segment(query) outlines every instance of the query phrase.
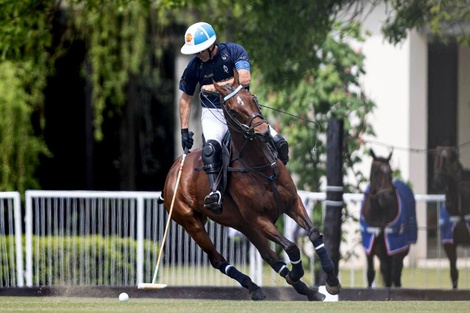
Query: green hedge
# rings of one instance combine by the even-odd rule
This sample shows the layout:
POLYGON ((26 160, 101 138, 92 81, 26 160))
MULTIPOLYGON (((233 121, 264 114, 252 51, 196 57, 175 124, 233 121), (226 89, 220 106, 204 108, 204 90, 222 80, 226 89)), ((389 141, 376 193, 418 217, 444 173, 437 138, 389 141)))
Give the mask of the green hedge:
MULTIPOLYGON (((32 244, 33 256, 33 285, 135 285, 137 277, 136 261, 137 255, 137 241, 131 238, 107 237, 94 235, 83 237, 39 237, 33 236, 32 244)), ((2 236, 0 240, 1 247, 0 264, 2 279, 0 286, 5 286, 5 282, 12 280, 11 276, 16 274, 16 260, 10 256, 14 255, 14 236, 2 236), (4 262, 6 258, 14 260, 13 264, 4 262), (9 248, 13 239, 13 251, 9 248), (5 246, 7 247, 6 256, 3 251, 5 246)), ((144 240, 144 279, 152 276, 160 245, 150 240, 144 240)), ((24 263, 26 264, 25 238, 23 235, 23 249, 24 263)))

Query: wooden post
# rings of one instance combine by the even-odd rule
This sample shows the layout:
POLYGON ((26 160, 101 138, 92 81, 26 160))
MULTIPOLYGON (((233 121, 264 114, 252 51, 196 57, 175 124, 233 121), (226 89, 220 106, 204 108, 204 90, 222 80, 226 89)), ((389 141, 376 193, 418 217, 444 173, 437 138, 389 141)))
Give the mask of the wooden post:
POLYGON ((342 148, 343 144, 343 120, 335 119, 328 120, 327 135, 327 164, 326 177, 327 175, 326 199, 325 203, 326 207, 323 231, 325 244, 329 254, 335 266, 337 275, 339 270, 338 266, 340 255, 341 232, 343 199, 343 152, 342 148))

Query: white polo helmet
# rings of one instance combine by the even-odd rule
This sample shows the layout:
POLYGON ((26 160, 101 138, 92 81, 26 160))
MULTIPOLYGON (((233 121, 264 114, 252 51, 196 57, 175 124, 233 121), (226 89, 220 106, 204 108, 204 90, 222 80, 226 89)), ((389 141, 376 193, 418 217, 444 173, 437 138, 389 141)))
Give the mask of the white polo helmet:
POLYGON ((204 50, 210 47, 216 40, 216 34, 213 28, 210 24, 203 22, 199 22, 190 26, 187 30, 185 34, 185 43, 181 49, 181 53, 187 55, 195 54, 204 50))

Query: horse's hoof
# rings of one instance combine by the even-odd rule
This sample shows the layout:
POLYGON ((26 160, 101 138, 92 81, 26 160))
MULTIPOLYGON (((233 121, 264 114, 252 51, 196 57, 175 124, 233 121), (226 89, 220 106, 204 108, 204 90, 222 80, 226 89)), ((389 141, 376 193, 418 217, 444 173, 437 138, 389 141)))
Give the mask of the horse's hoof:
POLYGON ((336 280, 335 282, 326 280, 326 284, 325 287, 327 292, 332 295, 338 295, 341 289, 341 285, 338 279, 336 277, 335 281, 336 280))
POLYGON ((307 294, 307 297, 309 301, 323 301, 326 297, 325 295, 321 293, 316 291, 312 291, 307 294))
POLYGON ((257 289, 251 292, 250 295, 252 300, 257 301, 262 300, 266 298, 266 296, 262 290, 260 289, 262 288, 257 288, 257 289))

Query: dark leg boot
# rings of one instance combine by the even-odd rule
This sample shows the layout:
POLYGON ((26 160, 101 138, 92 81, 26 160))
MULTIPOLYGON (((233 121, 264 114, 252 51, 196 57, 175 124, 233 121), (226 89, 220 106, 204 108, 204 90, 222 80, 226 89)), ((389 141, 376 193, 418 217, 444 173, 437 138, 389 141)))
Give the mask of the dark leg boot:
POLYGON ((284 164, 285 165, 288 163, 289 159, 289 152, 288 143, 280 134, 276 134, 273 138, 272 140, 276 149, 278 153, 278 157, 284 164))
POLYGON ((202 158, 204 165, 204 170, 208 176, 210 188, 210 193, 205 197, 204 202, 204 207, 209 210, 216 214, 222 213, 222 197, 220 191, 217 190, 217 184, 216 180, 219 172, 221 168, 221 153, 222 149, 219 143, 215 140, 208 140, 204 146, 202 152, 202 158))

